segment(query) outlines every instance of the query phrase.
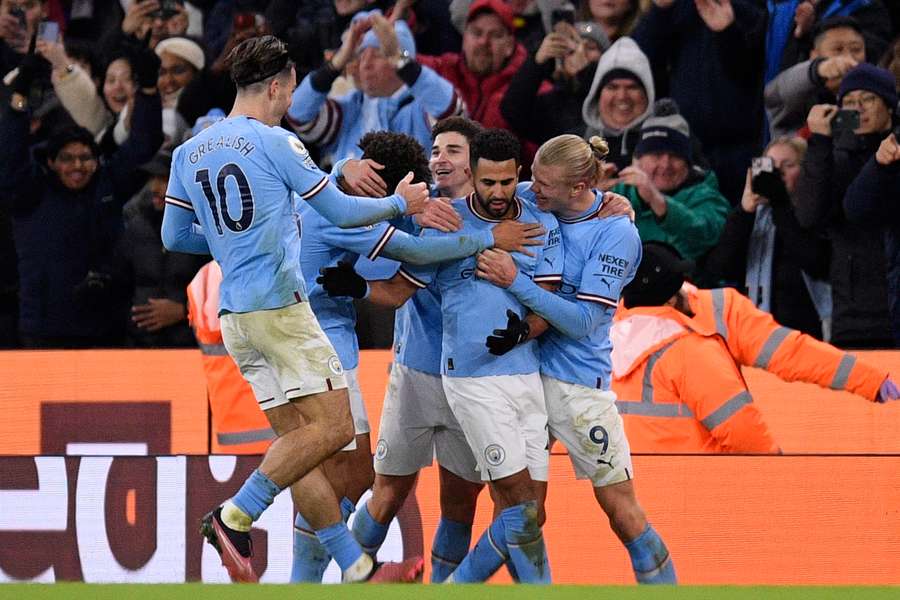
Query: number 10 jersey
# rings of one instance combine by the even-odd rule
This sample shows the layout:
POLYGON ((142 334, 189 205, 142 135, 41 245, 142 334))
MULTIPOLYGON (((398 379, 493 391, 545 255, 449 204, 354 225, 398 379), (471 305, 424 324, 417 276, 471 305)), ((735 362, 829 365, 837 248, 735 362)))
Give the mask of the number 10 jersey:
POLYGON ((296 194, 305 199, 311 199, 328 185, 328 176, 318 168, 296 136, 279 127, 271 127, 251 118, 239 116, 217 122, 180 146, 174 151, 166 203, 194 212, 213 256, 222 268, 223 278, 220 290, 220 312, 246 312, 283 307, 307 298, 299 262, 300 238, 295 215, 296 194))

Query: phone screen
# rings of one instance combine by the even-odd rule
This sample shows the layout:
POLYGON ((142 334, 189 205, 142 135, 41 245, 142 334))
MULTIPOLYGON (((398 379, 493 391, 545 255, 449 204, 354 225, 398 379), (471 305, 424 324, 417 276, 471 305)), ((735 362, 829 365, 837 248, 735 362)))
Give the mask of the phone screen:
POLYGON ((59 37, 59 24, 53 21, 44 21, 38 24, 38 38, 48 42, 57 42, 59 37))

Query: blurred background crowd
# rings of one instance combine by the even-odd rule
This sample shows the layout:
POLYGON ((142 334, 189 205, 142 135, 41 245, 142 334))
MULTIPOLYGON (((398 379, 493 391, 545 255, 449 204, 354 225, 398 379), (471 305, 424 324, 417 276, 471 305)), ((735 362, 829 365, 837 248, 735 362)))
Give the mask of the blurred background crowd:
MULTIPOLYGON (((523 141, 525 165, 541 143, 560 133, 604 136, 611 147, 604 186, 631 199, 642 239, 664 241, 697 264, 691 280, 702 286, 735 286, 784 325, 847 348, 900 347, 900 147, 895 133, 900 75, 900 2, 877 0, 414 0, 0 0, 0 348, 175 347, 195 344, 186 319, 186 286, 208 258, 167 253, 159 238, 171 149, 229 112, 235 93, 225 56, 242 40, 268 31, 289 44, 299 84, 284 126, 294 129, 323 168, 360 152, 357 143, 366 132, 385 129, 410 134, 431 149, 431 126, 443 117, 462 113, 486 126, 510 129, 523 141)), ((389 345, 392 322, 387 315, 360 318, 361 346, 389 345)), ((431 168, 451 172, 457 158, 435 154, 431 168)))

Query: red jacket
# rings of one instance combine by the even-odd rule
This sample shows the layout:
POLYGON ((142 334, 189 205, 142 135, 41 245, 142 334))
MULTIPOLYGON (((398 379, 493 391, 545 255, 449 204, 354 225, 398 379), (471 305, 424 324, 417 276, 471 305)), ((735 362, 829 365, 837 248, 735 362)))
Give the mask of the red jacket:
POLYGON ((480 78, 469 70, 461 53, 448 53, 438 56, 417 56, 418 62, 431 68, 454 85, 458 94, 464 99, 469 117, 487 127, 509 129, 500 111, 500 104, 513 76, 525 61, 528 51, 518 42, 515 50, 504 68, 499 72, 480 78))

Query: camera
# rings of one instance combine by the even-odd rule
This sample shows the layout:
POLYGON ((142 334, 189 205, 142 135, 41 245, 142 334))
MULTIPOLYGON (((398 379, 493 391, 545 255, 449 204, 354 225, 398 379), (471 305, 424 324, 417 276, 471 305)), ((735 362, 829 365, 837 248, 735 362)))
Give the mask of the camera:
POLYGON ((180 5, 183 3, 178 0, 161 0, 159 9, 150 15, 154 18, 159 18, 163 20, 167 20, 178 14, 180 5))
POLYGON ((751 166, 751 177, 754 178, 763 173, 771 173, 775 172, 774 161, 769 157, 762 156, 764 157, 756 157, 752 159, 751 166))
POLYGON ((551 28, 555 27, 556 24, 560 22, 565 22, 574 25, 575 21, 575 7, 570 3, 565 3, 558 8, 553 10, 551 14, 551 28))
POLYGON ((855 130, 860 127, 860 114, 857 110, 842 109, 837 111, 831 123, 832 134, 835 136, 848 132, 852 133, 855 130))
POLYGON ((787 191, 782 178, 780 170, 774 166, 774 161, 769 157, 759 157, 753 158, 751 164, 751 191, 766 198, 772 203, 777 203, 787 199, 787 191))

